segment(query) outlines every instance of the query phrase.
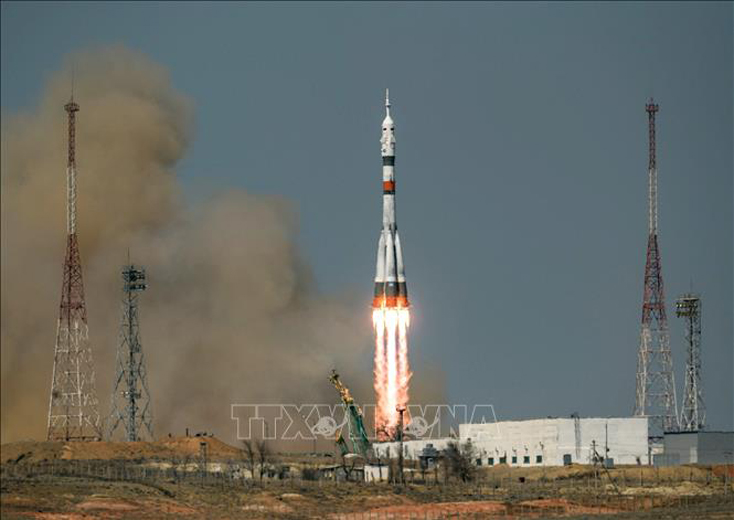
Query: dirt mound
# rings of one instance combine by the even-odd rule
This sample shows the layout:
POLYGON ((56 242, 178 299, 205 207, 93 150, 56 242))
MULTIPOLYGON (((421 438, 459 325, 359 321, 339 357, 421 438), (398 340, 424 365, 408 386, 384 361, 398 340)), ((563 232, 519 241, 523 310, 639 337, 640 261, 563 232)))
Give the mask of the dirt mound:
MULTIPOLYGON (((407 520, 415 518, 441 518, 445 516, 462 515, 516 516, 517 518, 546 516, 547 515, 560 516, 590 514, 613 514, 620 511, 610 507, 587 507, 565 499, 537 499, 512 504, 507 502, 492 500, 474 501, 445 502, 422 504, 403 504, 370 509, 365 513, 370 517, 375 514, 380 519, 383 515, 387 518, 403 519, 407 520)), ((330 516, 335 519, 340 519, 344 518, 357 520, 363 518, 364 512, 334 514, 330 516)))
POLYGON ((721 465, 716 465, 712 467, 713 474, 719 477, 727 476, 729 478, 734 478, 734 464, 725 464, 721 465))
POLYGON ((545 499, 539 499, 524 501, 519 503, 521 512, 533 512, 536 510, 540 513, 548 514, 552 513, 559 514, 573 515, 590 514, 610 514, 617 513, 620 511, 612 507, 600 506, 591 507, 578 504, 565 499, 551 498, 545 499))
POLYGON ((125 501, 106 499, 92 499, 79 503, 76 507, 81 510, 96 510, 119 511, 129 511, 138 509, 138 506, 129 502, 125 501))
POLYGON ((642 487, 630 487, 621 492, 625 495, 655 495, 680 496, 689 496, 712 495, 716 492, 714 489, 704 483, 682 481, 674 484, 642 487))
POLYGON ((370 509, 365 512, 349 513, 336 513, 329 516, 333 519, 361 520, 366 514, 369 519, 374 515, 379 518, 403 519, 408 520, 414 518, 442 518, 447 515, 470 514, 486 514, 505 515, 507 507, 502 503, 495 501, 466 501, 462 502, 451 502, 427 504, 402 504, 370 509))
POLYGON ((202 443, 206 444, 207 459, 214 461, 221 461, 241 458, 241 451, 213 437, 170 437, 151 442, 113 442, 109 441, 89 442, 75 442, 23 441, 0 445, 0 462, 12 464, 30 463, 54 460, 93 460, 182 459, 199 457, 202 443))
POLYGON ((225 460, 241 458, 242 452, 240 449, 233 447, 214 437, 170 437, 156 442, 165 450, 175 454, 180 454, 184 453, 193 456, 198 456, 200 452, 200 447, 201 443, 207 444, 207 457, 212 460, 225 460))
POLYGON ((575 479, 588 476, 593 474, 593 470, 590 466, 584 465, 574 464, 567 466, 531 467, 511 467, 505 464, 495 466, 481 468, 480 471, 487 479, 494 480, 505 478, 517 479, 523 476, 527 481, 550 480, 575 479))

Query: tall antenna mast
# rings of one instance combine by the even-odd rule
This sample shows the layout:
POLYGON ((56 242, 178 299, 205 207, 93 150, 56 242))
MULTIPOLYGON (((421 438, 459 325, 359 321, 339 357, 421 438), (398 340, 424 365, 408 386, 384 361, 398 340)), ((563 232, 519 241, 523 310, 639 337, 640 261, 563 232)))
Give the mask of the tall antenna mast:
POLYGON ((139 293, 147 289, 145 270, 129 263, 129 250, 128 253, 128 264, 122 270, 123 288, 122 319, 120 331, 120 341, 117 352, 116 375, 112 396, 109 435, 111 439, 120 425, 124 427, 126 441, 140 441, 146 436, 149 440, 153 439, 152 417, 145 362, 140 340, 138 306, 139 293))
POLYGON ((652 99, 645 105, 648 116, 649 151, 648 174, 649 230, 645 271, 641 331, 638 355, 636 385, 636 395, 634 415, 650 417, 651 436, 656 436, 668 431, 677 431, 679 427, 673 369, 665 304, 664 289, 658 240, 656 133, 655 119, 660 107, 652 99))
POLYGON ((646 111, 648 115, 649 153, 648 167, 649 183, 648 203, 649 211, 649 234, 657 234, 657 172, 656 149, 656 137, 655 116, 659 109, 659 105, 653 103, 652 98, 646 106, 646 111))
POLYGON ((701 298, 695 294, 690 293, 680 296, 676 303, 676 313, 678 317, 686 318, 686 324, 685 337, 687 345, 687 358, 685 372, 684 394, 681 413, 681 430, 686 431, 698 431, 704 428, 706 412, 703 397, 703 390, 701 378, 701 298))
POLYGON ((73 86, 72 91, 71 99, 64 107, 68 115, 68 140, 67 163, 67 231, 70 235, 76 233, 76 155, 75 151, 76 145, 76 114, 80 109, 78 104, 73 101, 73 86))
POLYGON ((79 105, 73 101, 73 97, 64 107, 68 115, 67 205, 67 245, 63 273, 62 293, 54 354, 54 361, 47 427, 47 439, 56 441, 101 440, 102 434, 95 384, 95 373, 89 341, 81 262, 76 231, 76 163, 75 146, 76 126, 75 115, 79 110, 79 105))

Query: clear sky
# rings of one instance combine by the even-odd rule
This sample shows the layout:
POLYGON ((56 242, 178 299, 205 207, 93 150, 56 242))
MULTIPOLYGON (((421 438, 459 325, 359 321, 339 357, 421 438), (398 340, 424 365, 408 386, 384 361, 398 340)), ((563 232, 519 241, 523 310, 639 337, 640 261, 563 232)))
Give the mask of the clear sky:
POLYGON ((143 52, 169 69, 174 86, 195 100, 196 139, 179 169, 189 199, 201 198, 216 188, 239 187, 257 193, 280 194, 295 202, 300 218, 300 242, 322 290, 363 292, 366 314, 371 296, 376 244, 381 223, 379 134, 385 86, 390 88, 397 136, 397 212, 414 312, 411 356, 444 367, 450 402, 493 404, 500 419, 555 415, 623 415, 632 413, 646 243, 647 119, 643 105, 652 94, 661 107, 658 120, 660 240, 680 401, 684 355, 682 325, 673 313, 673 298, 693 287, 703 298, 703 375, 711 428, 733 427, 733 154, 733 3, 360 3, 30 3, 2 2, 2 111, 8 114, 36 103, 44 81, 70 51, 118 43, 143 52))

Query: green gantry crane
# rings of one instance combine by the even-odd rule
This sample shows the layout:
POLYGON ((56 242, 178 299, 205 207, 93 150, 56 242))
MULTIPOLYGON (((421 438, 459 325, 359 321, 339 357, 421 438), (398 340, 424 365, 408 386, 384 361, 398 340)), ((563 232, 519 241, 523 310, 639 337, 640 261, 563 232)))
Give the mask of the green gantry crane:
MULTIPOLYGON (((336 370, 332 370, 329 380, 338 391, 343 405, 350 418, 350 424, 349 433, 352 445, 352 451, 366 457, 370 447, 370 443, 363 422, 363 415, 359 406, 355 404, 348 388, 342 383, 336 370)), ((349 448, 340 431, 337 434, 336 442, 343 456, 350 452, 349 448)))

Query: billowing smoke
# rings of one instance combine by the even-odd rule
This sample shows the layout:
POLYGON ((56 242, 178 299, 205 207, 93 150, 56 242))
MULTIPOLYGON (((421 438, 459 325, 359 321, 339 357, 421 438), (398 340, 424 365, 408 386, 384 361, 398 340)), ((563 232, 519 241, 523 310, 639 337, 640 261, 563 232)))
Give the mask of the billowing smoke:
POLYGON ((298 222, 287 201, 232 190, 189 207, 183 199, 175 170, 191 139, 193 118, 192 101, 172 88, 165 69, 138 53, 118 47, 75 54, 47 83, 39 103, 32 111, 11 115, 3 120, 2 208, 2 369, 1 436, 3 442, 26 438, 44 439, 65 241, 66 116, 62 105, 69 99, 72 62, 75 70, 74 95, 82 108, 78 116, 78 229, 86 288, 91 341, 97 370, 97 389, 103 414, 108 410, 120 313, 120 270, 130 249, 133 261, 148 268, 149 289, 141 299, 143 348, 146 354, 157 434, 180 433, 186 428, 211 431, 231 441, 235 429, 230 417, 230 403, 281 402, 336 402, 336 396, 327 379, 330 368, 338 365, 356 387, 369 389, 371 332, 368 311, 362 299, 345 295, 320 296, 314 289, 310 273, 295 245, 298 222))

